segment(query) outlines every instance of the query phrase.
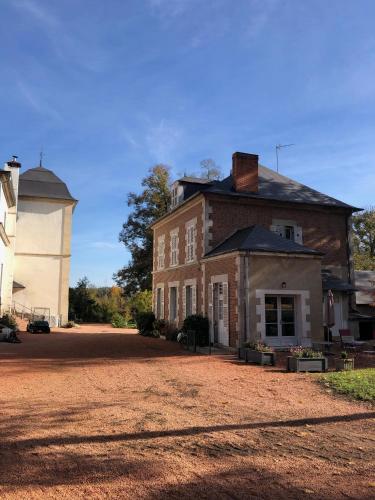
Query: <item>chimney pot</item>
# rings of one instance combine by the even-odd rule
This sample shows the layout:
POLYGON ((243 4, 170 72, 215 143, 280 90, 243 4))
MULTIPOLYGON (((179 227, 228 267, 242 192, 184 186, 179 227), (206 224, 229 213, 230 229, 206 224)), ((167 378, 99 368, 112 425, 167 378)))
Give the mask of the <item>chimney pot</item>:
POLYGON ((232 156, 232 173, 235 191, 240 192, 247 192, 258 193, 258 155, 246 153, 236 152, 232 156))

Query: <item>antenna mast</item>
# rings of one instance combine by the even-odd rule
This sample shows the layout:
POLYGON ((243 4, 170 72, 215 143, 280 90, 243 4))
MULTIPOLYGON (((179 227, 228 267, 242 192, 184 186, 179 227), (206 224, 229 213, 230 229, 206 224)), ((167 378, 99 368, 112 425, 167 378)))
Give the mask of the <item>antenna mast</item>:
POLYGON ((289 144, 281 145, 283 144, 278 144, 275 146, 276 158, 277 168, 277 172, 279 172, 279 150, 282 148, 293 146, 295 144, 291 143, 293 144, 289 144))

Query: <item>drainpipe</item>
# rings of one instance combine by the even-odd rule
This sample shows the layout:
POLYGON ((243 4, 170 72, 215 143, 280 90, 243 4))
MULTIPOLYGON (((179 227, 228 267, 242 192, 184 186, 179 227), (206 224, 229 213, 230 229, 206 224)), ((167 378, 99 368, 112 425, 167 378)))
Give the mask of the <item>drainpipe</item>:
MULTIPOLYGON (((354 273, 353 271, 352 248, 351 244, 352 240, 352 231, 351 214, 346 216, 346 239, 347 261, 347 269, 348 283, 355 285, 354 273)), ((355 295, 352 291, 348 295, 348 303, 349 309, 355 309, 355 295)))
POLYGON ((245 292, 244 294, 245 298, 245 334, 245 341, 250 340, 250 298, 249 275, 249 254, 248 254, 244 256, 245 266, 245 284, 244 288, 245 292))

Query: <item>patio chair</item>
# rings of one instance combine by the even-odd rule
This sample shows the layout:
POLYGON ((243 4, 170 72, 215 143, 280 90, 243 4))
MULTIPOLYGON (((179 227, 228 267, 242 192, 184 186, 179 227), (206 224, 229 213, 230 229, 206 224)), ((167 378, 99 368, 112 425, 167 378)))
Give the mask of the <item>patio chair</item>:
POLYGON ((352 351, 360 350, 360 349, 366 342, 362 341, 358 341, 354 339, 354 337, 349 329, 339 329, 339 333, 341 342, 341 346, 343 349, 354 350, 352 351))

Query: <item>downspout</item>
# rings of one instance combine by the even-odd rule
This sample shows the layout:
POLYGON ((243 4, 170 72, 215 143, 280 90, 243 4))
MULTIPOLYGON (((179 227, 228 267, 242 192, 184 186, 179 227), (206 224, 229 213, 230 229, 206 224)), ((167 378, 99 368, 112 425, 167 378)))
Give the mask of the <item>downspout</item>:
POLYGON ((245 287, 244 285, 245 293, 245 341, 250 340, 250 297, 249 274, 249 263, 250 257, 248 253, 244 258, 245 262, 245 287))
MULTIPOLYGON (((351 244, 352 242, 352 229, 351 218, 352 214, 346 216, 346 236, 347 258, 347 267, 348 283, 355 285, 354 273, 353 269, 352 248, 351 244)), ((348 300, 349 312, 351 309, 355 309, 355 295, 352 291, 348 295, 348 300)))

